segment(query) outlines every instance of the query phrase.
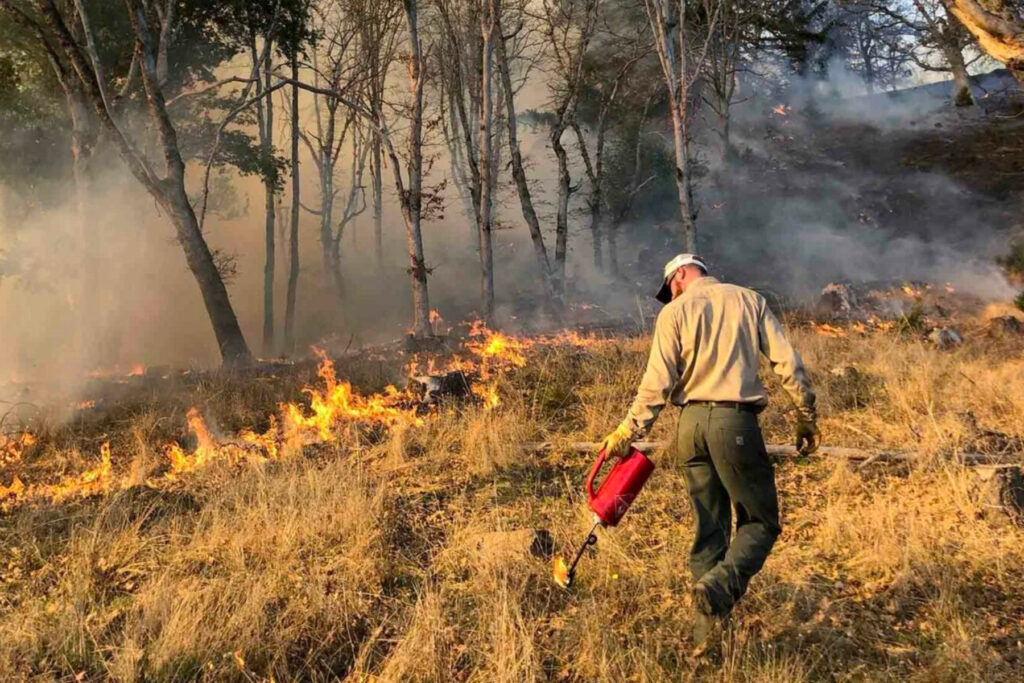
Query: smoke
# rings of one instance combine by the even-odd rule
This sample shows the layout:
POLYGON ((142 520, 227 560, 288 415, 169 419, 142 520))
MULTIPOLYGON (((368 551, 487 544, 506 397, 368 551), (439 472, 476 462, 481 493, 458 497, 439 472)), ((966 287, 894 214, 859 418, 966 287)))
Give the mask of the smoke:
MULTIPOLYGON (((1015 203, 993 188, 966 183, 954 174, 965 162, 945 151, 952 139, 990 129, 994 124, 977 109, 956 109, 951 102, 952 83, 941 82, 892 93, 864 94, 864 85, 839 68, 827 79, 794 79, 783 91, 770 95, 754 93, 733 108, 731 160, 725 164, 714 117, 702 117, 696 147, 703 171, 695 183, 699 207, 698 250, 710 260, 715 271, 732 281, 769 290, 797 301, 811 302, 829 281, 888 282, 907 280, 948 283, 958 290, 987 299, 1011 299, 1015 291, 993 259, 1004 253, 1017 224, 1015 203)), ((635 269, 655 279, 662 263, 669 258, 663 239, 641 220, 627 232, 635 247, 648 244, 660 257, 655 264, 635 263, 635 269)), ((1008 86, 1003 73, 987 76, 982 83, 989 89, 1008 86)), ((968 163, 985 163, 983 156, 968 163)))
MULTIPOLYGON (((712 116, 699 121, 699 248, 717 271, 731 280, 808 301, 829 281, 921 280, 945 283, 986 298, 1006 298, 1014 292, 991 259, 1005 248, 1016 206, 966 185, 953 174, 907 155, 907 142, 960 133, 980 124, 977 114, 953 109, 944 83, 901 96, 852 94, 847 74, 826 81, 789 82, 784 93, 752 96, 734 107, 732 160, 723 164, 712 116)), ((169 221, 116 158, 106 158, 93 180, 83 218, 69 180, 52 185, 32 211, 20 213, 9 192, 0 219, 3 273, 0 277, 0 378, 41 379, 71 386, 96 368, 125 373, 137 364, 212 367, 220 360, 202 301, 169 221)), ((346 292, 340 298, 323 271, 316 215, 304 210, 300 221, 300 274, 297 325, 300 349, 318 341, 339 349, 396 339, 403 335, 412 316, 405 229, 386 168, 382 260, 376 261, 371 207, 347 227, 341 250, 346 292)), ((636 205, 640 218, 620 228, 618 255, 624 277, 612 278, 594 266, 584 198, 585 184, 572 196, 567 267, 573 300, 599 305, 610 317, 632 317, 654 289, 663 263, 681 248, 672 216, 674 187, 668 174, 652 184, 657 204, 645 198, 636 205)), ((212 247, 233 258, 236 274, 228 284, 232 302, 251 348, 259 355, 276 355, 276 345, 261 349, 263 314, 263 186, 257 179, 226 172, 216 182, 205 233, 212 247)), ((443 192, 445 210, 423 224, 432 305, 448 323, 479 313, 480 276, 475 233, 453 180, 443 144, 428 147, 428 188, 443 192)), ((499 319, 512 327, 537 324, 541 289, 533 250, 508 173, 503 171, 498 189, 494 241, 499 319)), ((522 144, 552 261, 554 257, 555 163, 543 130, 522 126, 522 144)), ((288 258, 283 222, 279 222, 275 327, 280 341, 288 258)), ((305 155, 301 164, 303 204, 315 210, 320 198, 314 164, 305 155)), ((665 145, 668 121, 651 120, 647 144, 665 145)), ((524 100, 541 102, 544 85, 533 83, 524 90, 524 100)), ((584 180, 579 156, 571 159, 575 184, 584 180)), ((190 183, 198 183, 201 169, 189 168, 190 183)), ((341 168, 337 186, 344 187, 348 170, 341 168)))
POLYGON ((0 282, 0 315, 7 333, 0 335, 0 379, 43 381, 73 390, 91 372, 128 374, 138 364, 203 364, 215 357, 217 351, 208 329, 197 323, 196 309, 202 315, 202 301, 185 263, 169 222, 123 171, 112 169, 95 174, 86 203, 78 210, 72 184, 58 182, 38 192, 34 208, 18 212, 15 199, 8 193, 0 225, 8 273, 0 282))

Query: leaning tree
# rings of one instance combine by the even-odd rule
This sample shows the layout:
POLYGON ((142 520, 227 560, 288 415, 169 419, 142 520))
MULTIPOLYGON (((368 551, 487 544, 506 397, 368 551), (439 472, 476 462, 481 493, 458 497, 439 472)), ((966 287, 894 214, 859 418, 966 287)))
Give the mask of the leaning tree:
MULTIPOLYGON (((0 0, 0 8, 25 28, 50 61, 75 115, 91 118, 114 147, 134 177, 170 217, 190 270, 197 281, 224 363, 231 365, 247 362, 251 357, 213 253, 206 241, 185 187, 185 161, 179 141, 179 132, 169 113, 167 92, 171 62, 169 54, 176 32, 178 2, 144 4, 138 0, 127 0, 118 17, 131 40, 131 65, 124 80, 129 84, 139 80, 147 125, 140 127, 130 126, 107 72, 110 65, 101 50, 92 18, 84 1, 68 4, 45 0, 33 3, 0 0)), ((113 7, 103 6, 104 14, 113 7)))

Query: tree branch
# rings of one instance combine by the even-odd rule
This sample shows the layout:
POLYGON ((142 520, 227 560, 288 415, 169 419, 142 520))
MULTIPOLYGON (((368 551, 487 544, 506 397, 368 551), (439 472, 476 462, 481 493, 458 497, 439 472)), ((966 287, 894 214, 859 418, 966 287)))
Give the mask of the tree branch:
POLYGON ((258 79, 254 78, 244 78, 236 76, 223 79, 192 91, 182 93, 167 100, 165 105, 169 106, 183 99, 204 94, 210 91, 231 83, 252 84, 258 79))

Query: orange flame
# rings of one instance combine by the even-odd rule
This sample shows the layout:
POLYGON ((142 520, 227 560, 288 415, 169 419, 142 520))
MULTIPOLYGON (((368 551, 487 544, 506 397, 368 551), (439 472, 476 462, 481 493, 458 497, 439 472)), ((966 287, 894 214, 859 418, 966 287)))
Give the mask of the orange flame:
POLYGON ((271 415, 269 419, 270 424, 266 432, 262 434, 258 434, 250 430, 243 430, 239 435, 240 439, 245 443, 263 449, 269 459, 274 460, 278 459, 279 455, 279 435, 278 422, 276 416, 271 415))
POLYGON ((203 467, 215 460, 223 459, 229 455, 225 450, 217 446, 205 422, 197 408, 191 407, 187 414, 187 421, 190 431, 196 435, 197 446, 193 453, 187 454, 178 444, 171 444, 168 448, 167 455, 171 462, 171 469, 165 476, 169 479, 174 479, 183 474, 203 467))
POLYGON ((35 492, 37 497, 48 497, 56 503, 74 497, 85 497, 93 495, 107 493, 111 490, 112 484, 111 452, 108 442, 101 445, 101 461, 99 465, 77 476, 35 492))
POLYGON ((553 576, 555 583, 564 588, 568 586, 569 580, 569 568, 564 558, 558 555, 553 562, 553 576))
POLYGON ((490 361, 495 361, 500 364, 506 364, 522 368, 526 363, 525 350, 533 344, 525 340, 510 337, 500 332, 491 331, 484 328, 484 340, 480 342, 471 341, 466 344, 467 348, 482 360, 481 374, 486 376, 490 361))
POLYGON ((848 336, 847 331, 839 327, 831 325, 827 323, 813 323, 812 321, 811 326, 814 331, 820 335, 839 338, 848 336))
POLYGON ((0 483, 0 501, 4 501, 8 498, 12 498, 16 500, 21 499, 26 487, 16 474, 15 475, 10 486, 6 487, 0 483))
MULTIPOLYGON (((233 439, 217 441, 196 407, 187 412, 188 428, 196 435, 197 446, 191 453, 174 443, 166 448, 171 467, 162 478, 146 481, 151 487, 173 481, 219 460, 232 464, 242 462, 262 462, 299 451, 304 444, 335 440, 339 429, 359 422, 389 427, 402 422, 421 427, 425 421, 415 413, 415 396, 389 385, 384 392, 364 395, 355 390, 349 383, 338 381, 335 368, 324 352, 318 350, 321 359, 317 373, 323 384, 320 388, 306 387, 303 391, 311 398, 308 410, 293 403, 279 405, 279 414, 270 416, 268 429, 262 433, 244 429, 233 439), (300 448, 283 450, 285 445, 296 445, 300 448)), ((474 321, 471 331, 473 339, 464 345, 473 357, 453 359, 448 365, 448 371, 477 372, 484 381, 473 385, 472 391, 489 411, 500 405, 498 382, 502 371, 527 365, 527 349, 539 344, 565 344, 584 346, 608 341, 568 331, 546 337, 520 338, 489 330, 482 321, 474 321)), ((49 499, 56 501, 105 493, 131 484, 128 478, 116 480, 112 471, 110 446, 105 442, 101 448, 99 465, 51 485, 27 485, 15 475, 8 486, 0 485, 0 509, 6 510, 23 501, 31 499, 49 499)), ((0 465, 19 461, 24 450, 35 443, 35 437, 26 433, 14 438, 0 436, 0 465)), ((143 374, 146 368, 138 366, 131 371, 133 375, 143 374)), ((435 370, 435 359, 430 359, 428 365, 431 375, 435 370)), ((409 369, 414 375, 418 362, 412 362, 409 369)), ((94 376, 113 374, 99 370, 94 376)))
POLYGON ((471 337, 484 336, 488 330, 485 322, 481 319, 476 319, 471 322, 471 326, 468 335, 471 337))
POLYGON ((403 421, 409 421, 418 426, 423 421, 415 415, 415 409, 398 408, 399 401, 408 397, 392 386, 387 387, 384 393, 363 396, 356 392, 348 382, 338 382, 333 362, 324 355, 318 369, 318 376, 323 380, 325 387, 323 391, 308 387, 303 390, 310 396, 311 415, 304 415, 303 410, 296 404, 281 405, 286 432, 292 435, 301 432, 314 431, 322 441, 334 440, 334 430, 344 419, 361 420, 388 425, 403 421))
POLYGON ((54 502, 61 502, 69 499, 109 493, 115 485, 112 474, 110 443, 103 443, 100 450, 101 461, 98 465, 80 474, 68 477, 55 484, 33 485, 26 486, 17 476, 13 477, 11 485, 6 487, 0 484, 0 509, 7 510, 17 503, 32 499, 48 499, 54 502))
POLYGON ((492 410, 500 405, 501 401, 497 391, 497 385, 493 384, 483 385, 476 384, 471 387, 473 394, 480 398, 483 402, 485 409, 492 410))
POLYGON ((13 438, 0 434, 0 467, 20 461, 25 451, 36 443, 35 437, 30 432, 24 432, 20 435, 13 438))

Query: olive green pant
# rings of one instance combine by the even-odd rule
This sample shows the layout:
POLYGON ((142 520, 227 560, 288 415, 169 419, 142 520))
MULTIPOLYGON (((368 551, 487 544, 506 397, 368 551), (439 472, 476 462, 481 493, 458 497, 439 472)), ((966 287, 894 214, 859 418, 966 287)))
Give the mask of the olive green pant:
POLYGON ((693 578, 707 586, 715 614, 726 614, 746 591, 749 581, 762 567, 781 530, 773 466, 768 456, 755 412, 737 407, 713 406, 706 404, 689 404, 683 408, 678 425, 677 445, 695 516, 696 530, 690 561, 693 578), (736 532, 730 543, 733 508, 736 516, 736 532))

